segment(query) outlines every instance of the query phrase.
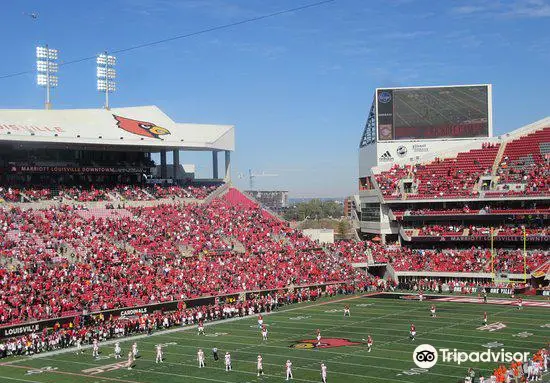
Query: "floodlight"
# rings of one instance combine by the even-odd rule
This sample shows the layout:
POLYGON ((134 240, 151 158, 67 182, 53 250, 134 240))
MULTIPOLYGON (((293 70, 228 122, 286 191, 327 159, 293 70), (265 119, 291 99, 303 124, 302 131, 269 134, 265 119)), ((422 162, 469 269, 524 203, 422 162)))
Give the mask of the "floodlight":
POLYGON ((50 88, 58 86, 58 77, 52 74, 58 73, 58 64, 55 62, 58 58, 58 50, 50 48, 47 45, 43 47, 36 47, 36 55, 37 59, 36 63, 37 73, 37 84, 42 87, 45 87, 46 91, 46 98, 45 105, 46 109, 50 109, 51 105, 50 98, 50 88))
POLYGON ((97 66, 96 70, 97 84, 97 91, 105 93, 105 108, 109 110, 109 93, 116 91, 116 86, 115 82, 116 74, 116 70, 112 67, 116 65, 116 57, 108 55, 106 52, 98 55, 96 60, 97 66))

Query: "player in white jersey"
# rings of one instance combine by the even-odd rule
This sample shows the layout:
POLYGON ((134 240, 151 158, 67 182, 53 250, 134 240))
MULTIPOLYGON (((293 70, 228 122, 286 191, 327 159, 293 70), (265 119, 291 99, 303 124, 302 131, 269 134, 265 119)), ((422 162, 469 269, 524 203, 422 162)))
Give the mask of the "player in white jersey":
POLYGON ((133 343, 132 348, 132 354, 134 359, 136 359, 139 355, 139 351, 137 347, 137 343, 133 343))
POLYGON ((159 345, 156 345, 156 363, 163 363, 163 354, 162 347, 159 343, 159 345))
POLYGON ((82 348, 82 339, 79 337, 77 337, 76 340, 76 345, 77 349, 76 354, 81 354, 83 353, 82 348))
POLYGON ((292 362, 289 360, 287 360, 285 365, 286 367, 286 380, 293 379, 292 368, 292 362))
POLYGON ((315 345, 320 346, 321 344, 321 334, 320 329, 318 329, 316 330, 317 334, 316 338, 317 340, 317 344, 315 345))
POLYGON ((534 369, 534 373, 535 381, 543 380, 542 379, 542 371, 543 373, 542 363, 538 361, 533 363, 534 369))
POLYGON ((264 325, 262 328, 262 339, 265 341, 269 340, 268 339, 268 331, 266 326, 264 325))
POLYGON ((349 318, 350 314, 350 307, 349 305, 345 305, 344 310, 344 317, 348 316, 349 318))
POLYGON ((419 294, 419 300, 421 303, 424 299, 424 296, 422 291, 420 291, 419 294))
POLYGON ((199 349, 197 353, 197 358, 199 366, 199 368, 204 368, 205 366, 205 358, 204 353, 202 349, 199 349))
POLYGON ((258 316, 258 326, 260 329, 263 328, 263 317, 260 313, 258 316))
POLYGON ((230 371, 232 370, 231 361, 231 356, 229 352, 226 352, 225 357, 225 371, 230 371))
POLYGON ((93 344, 92 351, 92 355, 94 358, 98 358, 99 356, 99 341, 96 339, 94 339, 93 344))
POLYGON ((264 375, 263 368, 263 359, 261 355, 258 355, 257 360, 257 376, 264 375))
POLYGON ((114 358, 117 359, 121 358, 121 352, 120 343, 118 342, 115 343, 114 352, 114 358))
POLYGON ((130 351, 128 352, 127 369, 130 370, 132 369, 132 365, 134 361, 134 355, 132 351, 130 351))
POLYGON ((549 355, 549 351, 545 349, 544 348, 542 354, 543 360, 543 364, 544 372, 546 372, 548 371, 548 367, 549 363, 548 364, 549 355))
POLYGON ((327 383, 327 368, 325 364, 323 363, 321 363, 321 375, 322 381, 323 383, 327 383))

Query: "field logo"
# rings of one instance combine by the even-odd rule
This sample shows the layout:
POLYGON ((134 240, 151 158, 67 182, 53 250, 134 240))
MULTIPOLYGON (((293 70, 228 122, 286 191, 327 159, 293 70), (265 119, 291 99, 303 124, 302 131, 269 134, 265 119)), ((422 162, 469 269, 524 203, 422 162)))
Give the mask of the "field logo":
POLYGON ((379 102, 383 103, 385 104, 390 102, 392 97, 390 92, 385 91, 381 91, 383 92, 380 92, 378 98, 379 102))
POLYGON ((305 320, 311 318, 311 316, 298 316, 294 317, 290 317, 289 320, 305 320))
POLYGON ((297 341, 289 347, 293 348, 298 349, 309 349, 318 348, 322 349, 327 348, 331 348, 347 346, 353 346, 360 345, 360 342, 353 342, 348 339, 340 338, 323 338, 319 346, 317 340, 303 340, 297 341))
POLYGON ((432 346, 428 344, 424 344, 417 346, 413 353, 413 360, 416 365, 420 368, 425 369, 429 369, 435 366, 438 360, 438 353, 436 349, 432 346))

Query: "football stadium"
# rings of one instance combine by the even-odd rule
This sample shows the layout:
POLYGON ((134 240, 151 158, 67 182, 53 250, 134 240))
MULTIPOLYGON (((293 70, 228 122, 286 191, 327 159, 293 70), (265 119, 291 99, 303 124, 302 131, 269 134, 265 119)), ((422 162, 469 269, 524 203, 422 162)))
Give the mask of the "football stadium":
POLYGON ((281 216, 292 190, 243 190, 232 179, 232 160, 238 152, 239 125, 177 122, 158 106, 109 107, 109 94, 114 92, 115 58, 105 53, 97 57, 98 90, 105 96, 105 108, 53 109, 49 91, 57 85, 57 51, 46 46, 37 48, 38 84, 46 88, 45 109, 0 109, 0 382, 54 383, 263 382, 480 383, 550 381, 550 116, 496 136, 493 124, 493 88, 491 84, 450 84, 404 87, 381 86, 371 90, 364 129, 358 129, 357 162, 347 164, 358 169, 356 193, 347 199, 353 239, 323 242, 312 239, 281 216), (210 161, 207 177, 188 161, 191 154, 203 152, 210 161))

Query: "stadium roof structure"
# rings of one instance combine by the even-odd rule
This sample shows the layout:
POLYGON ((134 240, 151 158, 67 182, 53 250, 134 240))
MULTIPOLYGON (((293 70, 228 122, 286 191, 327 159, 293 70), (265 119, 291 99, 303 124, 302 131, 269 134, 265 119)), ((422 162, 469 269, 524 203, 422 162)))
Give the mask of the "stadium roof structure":
POLYGON ((234 125, 224 125, 176 123, 156 106, 141 106, 110 109, 77 109, 55 110, 19 109, 11 110, 0 110, 0 143, 13 142, 54 146, 59 145, 91 146, 99 145, 104 147, 113 146, 151 151, 168 149, 222 151, 233 151, 235 146, 234 125))

